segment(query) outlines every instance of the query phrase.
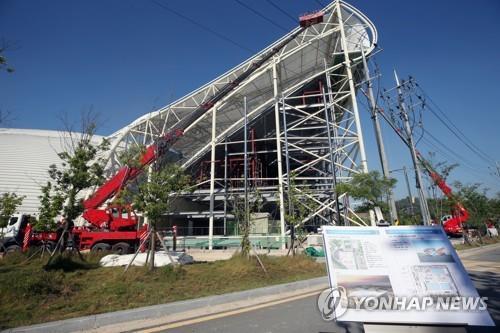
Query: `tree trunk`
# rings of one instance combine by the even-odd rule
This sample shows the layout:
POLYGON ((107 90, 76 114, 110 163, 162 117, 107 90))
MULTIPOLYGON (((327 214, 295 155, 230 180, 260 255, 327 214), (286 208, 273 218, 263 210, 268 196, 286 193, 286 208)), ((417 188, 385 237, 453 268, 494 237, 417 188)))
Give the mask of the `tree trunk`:
POLYGON ((153 223, 151 228, 152 228, 150 243, 150 256, 149 269, 151 272, 154 268, 155 254, 155 243, 156 241, 155 236, 156 238, 155 229, 155 224, 153 223))

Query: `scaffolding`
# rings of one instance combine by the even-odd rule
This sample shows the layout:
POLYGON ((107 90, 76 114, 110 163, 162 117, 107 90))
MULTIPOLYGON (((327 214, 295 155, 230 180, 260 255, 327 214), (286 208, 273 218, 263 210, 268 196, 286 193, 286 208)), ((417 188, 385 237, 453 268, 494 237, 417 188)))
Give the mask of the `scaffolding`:
POLYGON ((304 222, 317 225, 342 223, 349 224, 364 224, 363 220, 350 209, 346 196, 335 193, 336 183, 350 180, 353 174, 367 171, 367 162, 356 95, 358 86, 363 80, 363 57, 372 54, 377 42, 377 32, 371 21, 357 9, 342 1, 335 1, 322 9, 323 21, 308 27, 299 33, 300 26, 246 61, 190 94, 156 111, 146 114, 110 136, 111 148, 108 158, 107 171, 112 173, 120 167, 119 153, 136 145, 149 145, 158 137, 164 134, 248 68, 256 60, 291 36, 297 35, 276 54, 213 106, 210 111, 189 125, 184 135, 171 150, 185 169, 191 173, 196 184, 193 193, 186 193, 176 209, 169 217, 176 223, 184 221, 187 229, 202 228, 208 237, 208 248, 213 249, 213 236, 226 236, 231 233, 230 223, 234 218, 231 209, 231 197, 244 194, 248 188, 250 197, 258 194, 264 198, 264 209, 277 237, 283 242, 287 231, 285 199, 293 181, 307 202, 315 202, 304 222))

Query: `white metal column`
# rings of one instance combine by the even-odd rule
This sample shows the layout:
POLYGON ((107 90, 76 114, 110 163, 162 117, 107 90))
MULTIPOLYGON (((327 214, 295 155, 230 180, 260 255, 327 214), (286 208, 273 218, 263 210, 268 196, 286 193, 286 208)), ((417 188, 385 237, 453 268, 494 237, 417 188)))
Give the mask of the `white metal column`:
POLYGON ((359 141, 360 161, 362 172, 368 172, 367 160, 362 132, 361 124, 357 102, 355 86, 351 69, 351 63, 349 55, 345 32, 343 19, 342 17, 341 2, 337 1, 336 5, 337 15, 339 23, 341 39, 341 43, 345 59, 345 63, 349 86, 354 117, 359 141))
POLYGON ((276 145, 277 159, 278 177, 279 191, 280 213, 280 228, 281 233, 282 249, 286 248, 285 247, 285 214, 283 177, 282 165, 281 142, 281 138, 279 107, 279 102, 278 81, 276 63, 276 56, 273 60, 273 87, 275 103, 275 111, 276 145))
POLYGON ((211 161, 210 184, 210 206, 209 229, 209 234, 208 238, 209 244, 209 250, 212 250, 213 246, 213 237, 214 215, 214 199, 215 177, 215 163, 216 141, 216 119, 217 107, 214 107, 212 113, 212 124, 211 155, 211 161))

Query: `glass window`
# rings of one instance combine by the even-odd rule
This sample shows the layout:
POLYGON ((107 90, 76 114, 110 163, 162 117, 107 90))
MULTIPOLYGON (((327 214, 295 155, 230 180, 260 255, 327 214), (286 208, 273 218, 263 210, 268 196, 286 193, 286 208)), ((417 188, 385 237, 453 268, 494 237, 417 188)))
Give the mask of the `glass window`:
POLYGON ((9 222, 9 226, 11 226, 17 223, 18 219, 18 217, 11 217, 9 222))

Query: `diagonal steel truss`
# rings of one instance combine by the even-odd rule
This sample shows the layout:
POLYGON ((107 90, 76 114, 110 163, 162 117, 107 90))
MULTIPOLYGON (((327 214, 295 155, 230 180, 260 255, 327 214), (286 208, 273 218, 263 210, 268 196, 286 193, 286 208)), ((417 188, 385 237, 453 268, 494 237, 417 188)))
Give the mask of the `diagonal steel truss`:
MULTIPOLYGON (((349 180, 355 172, 367 172, 367 163, 356 97, 357 86, 361 79, 356 73, 362 59, 361 52, 368 56, 375 48, 378 36, 373 23, 357 9, 342 1, 335 1, 324 8, 324 22, 309 27, 290 42, 275 56, 254 72, 251 76, 215 105, 210 112, 199 118, 186 129, 184 137, 174 146, 174 150, 180 153, 183 167, 195 173, 207 166, 206 160, 211 169, 197 183, 191 199, 200 202, 206 201, 210 203, 208 211, 210 246, 216 209, 224 203, 225 208, 229 191, 241 191, 241 187, 228 189, 228 181, 242 181, 241 177, 230 177, 217 157, 229 145, 239 144, 238 134, 242 131, 244 119, 242 102, 245 95, 248 102, 248 121, 254 124, 274 113, 274 129, 252 139, 256 142, 266 141, 273 142, 273 148, 264 153, 276 155, 276 163, 264 167, 275 168, 274 177, 265 177, 257 173, 249 176, 254 188, 258 188, 277 200, 277 207, 284 207, 284 194, 289 186, 291 175, 299 182, 305 196, 317 203, 317 208, 311 211, 308 219, 318 219, 326 223, 334 223, 332 216, 337 210, 333 194, 332 179, 334 169, 339 182, 349 180)), ((146 114, 110 136, 111 148, 108 158, 107 171, 112 174, 120 165, 119 156, 121 151, 140 145, 149 145, 158 137, 173 129, 182 119, 251 65, 252 61, 260 57, 296 30, 294 30, 248 60, 186 96, 156 111, 146 114)), ((347 208, 342 210, 345 221, 359 224, 363 221, 347 208)), ((279 209, 280 235, 285 236, 284 209, 279 209)), ((346 201, 341 195, 338 200, 346 201)))

